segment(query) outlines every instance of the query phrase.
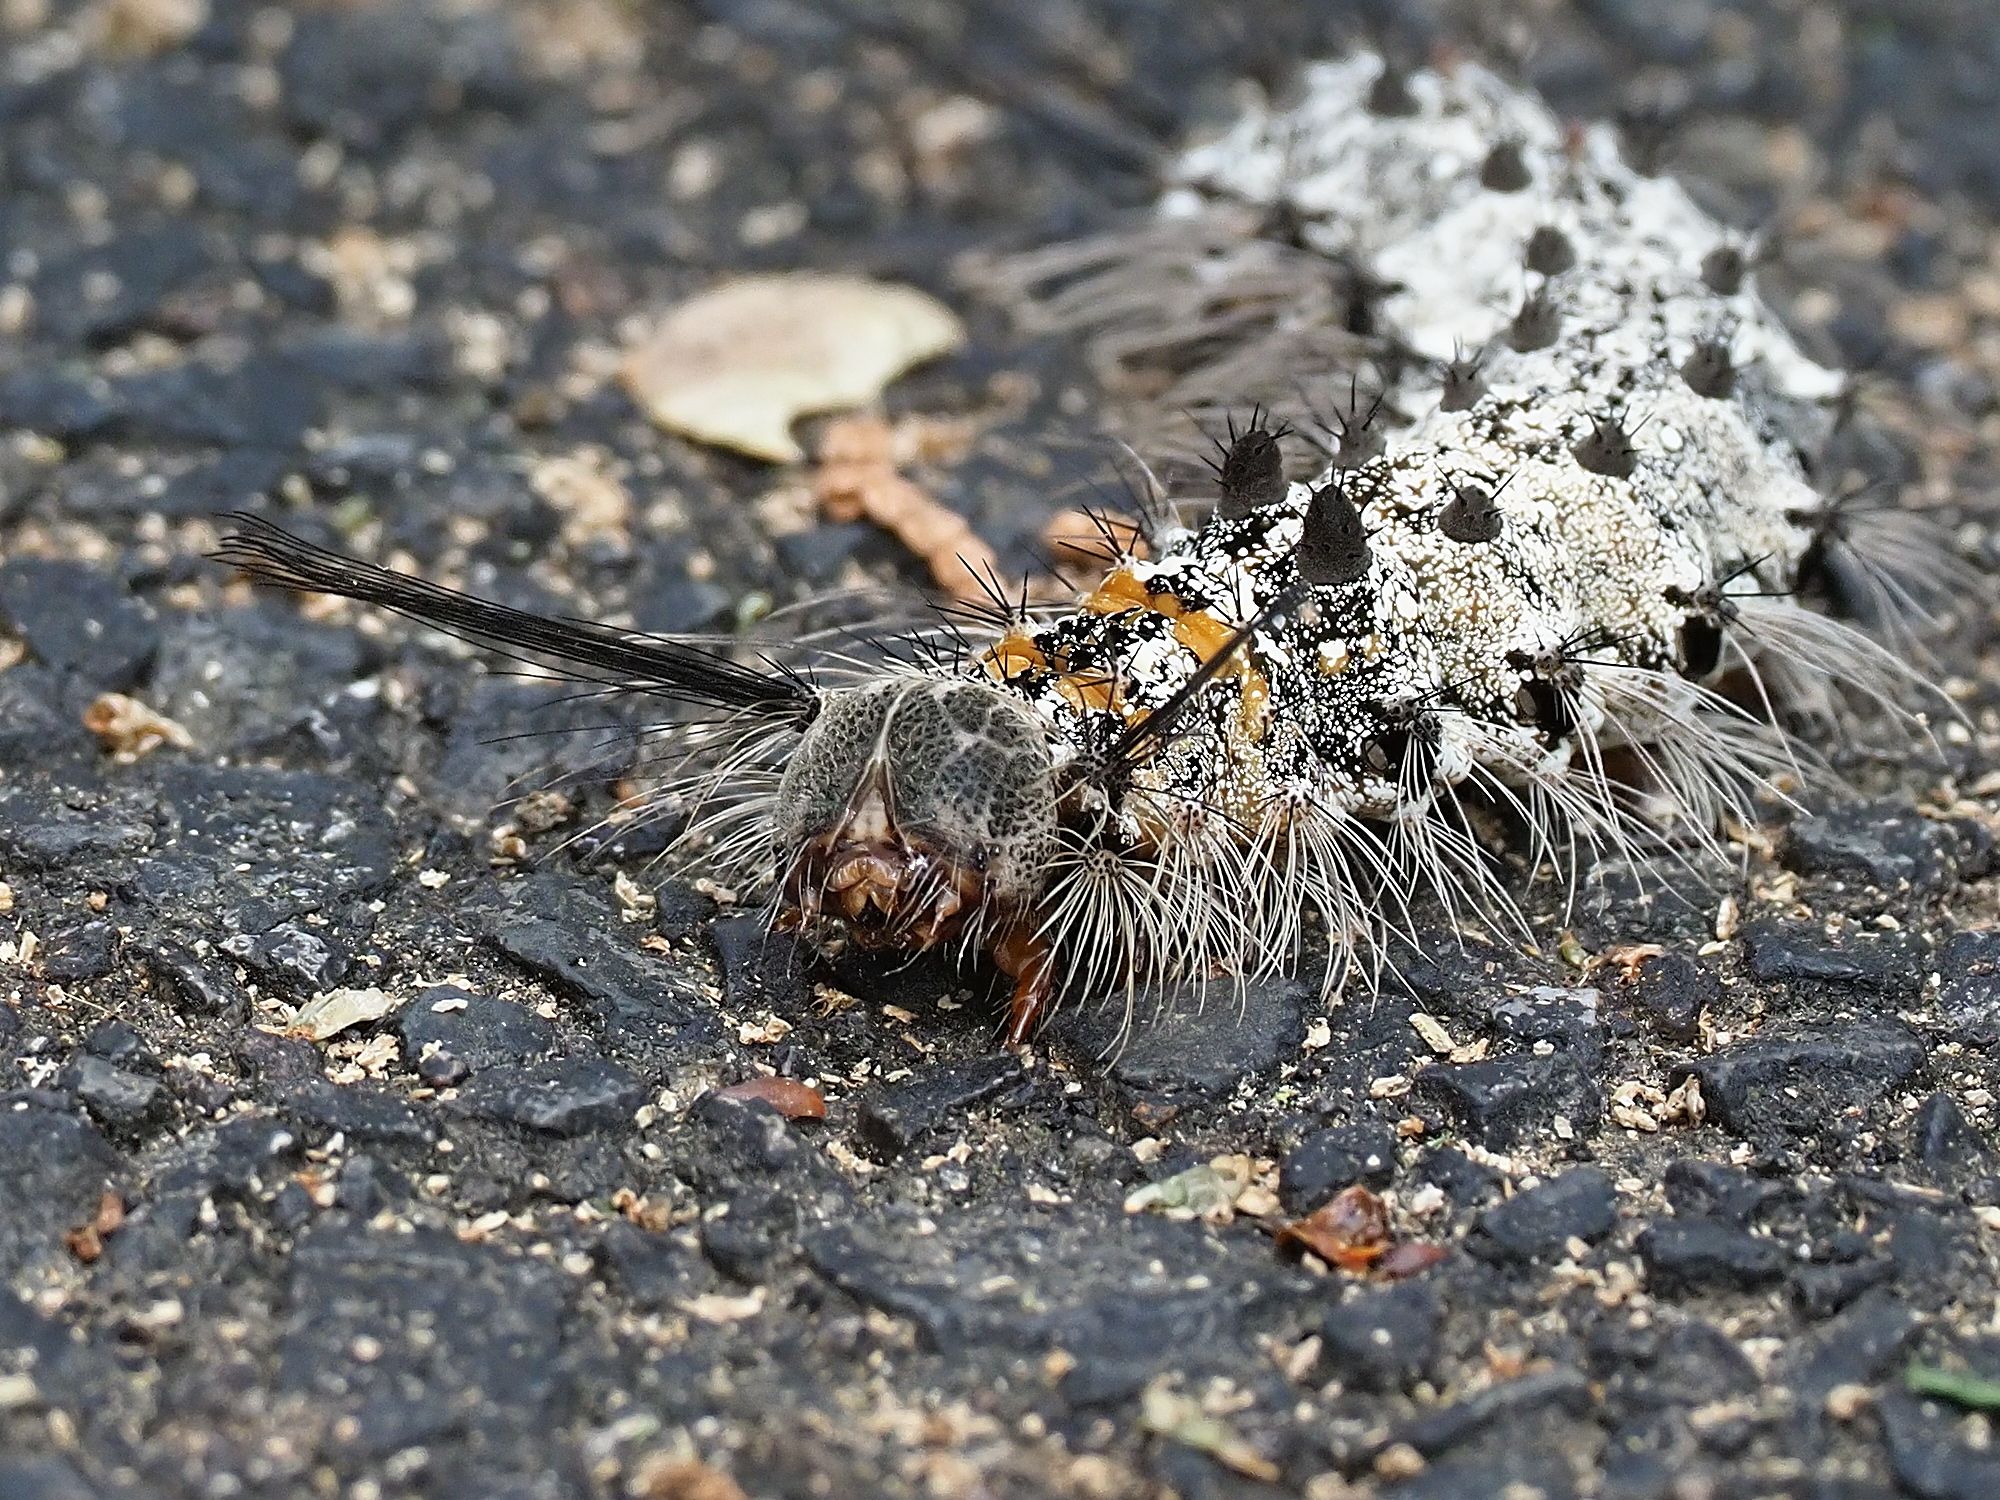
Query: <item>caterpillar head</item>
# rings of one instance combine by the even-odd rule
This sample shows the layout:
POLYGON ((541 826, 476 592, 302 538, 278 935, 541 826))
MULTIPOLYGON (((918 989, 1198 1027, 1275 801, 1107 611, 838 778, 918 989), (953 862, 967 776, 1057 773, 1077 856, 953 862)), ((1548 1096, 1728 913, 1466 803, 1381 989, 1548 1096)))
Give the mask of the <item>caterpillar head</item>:
POLYGON ((1044 731, 1025 704, 997 687, 979 682, 897 679, 830 692, 780 781, 775 818, 779 847, 788 859, 782 918, 801 927, 833 919, 862 947, 920 949, 943 942, 983 917, 989 927, 1019 915, 1040 891, 1056 843, 1056 795, 1053 764, 1044 731))

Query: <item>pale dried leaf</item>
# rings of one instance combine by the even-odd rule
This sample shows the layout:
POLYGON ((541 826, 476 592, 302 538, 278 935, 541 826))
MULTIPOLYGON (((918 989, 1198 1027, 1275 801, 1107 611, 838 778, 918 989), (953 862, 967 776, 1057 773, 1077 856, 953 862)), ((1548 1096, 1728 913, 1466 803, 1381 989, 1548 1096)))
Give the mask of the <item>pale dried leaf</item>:
POLYGON ((182 45, 205 25, 209 16, 208 0, 100 0, 85 9, 79 18, 85 35, 93 38, 104 50, 116 56, 139 57, 150 56, 182 45))
POLYGON ((300 1007, 295 1016, 291 1031, 314 1041, 324 1041, 352 1027, 377 1020, 390 1013, 401 1001, 378 988, 339 989, 317 996, 300 1007))
POLYGON ((1176 1219, 1204 1218, 1213 1222, 1227 1222, 1233 1214, 1237 1197, 1249 1184, 1249 1165, 1247 1157, 1219 1157, 1156 1183, 1143 1185, 1127 1196, 1122 1207, 1127 1214, 1151 1211, 1176 1219))
POLYGON ((1433 1052, 1447 1057, 1456 1049, 1457 1045, 1441 1022, 1425 1012, 1413 1012, 1410 1018, 1410 1024, 1433 1052))
POLYGON ((766 1288, 759 1286, 742 1295, 732 1295, 718 1292, 704 1293, 681 1301, 680 1307, 704 1322, 723 1324, 738 1322, 757 1316, 764 1308, 768 1294, 766 1288))
POLYGON ((1157 1381, 1142 1393, 1140 1421, 1147 1430, 1205 1453, 1229 1469, 1266 1484, 1275 1483, 1280 1476, 1278 1467, 1230 1428, 1220 1417, 1210 1413, 1194 1398, 1157 1381))
POLYGON ((628 352, 622 375, 629 392, 657 424, 678 434, 774 462, 793 462, 805 456, 789 429, 802 415, 867 405, 902 371, 961 346, 965 331, 952 311, 919 290, 847 276, 800 273, 745 277, 711 289, 671 309, 654 332, 628 352))
POLYGON ((1704 1121, 1707 1111, 1699 1077, 1691 1073, 1666 1095, 1660 1115, 1664 1121, 1685 1124, 1691 1127, 1698 1126, 1704 1121))
POLYGON ((99 696, 85 709, 83 724, 118 761, 129 764, 165 745, 183 749, 193 748, 193 738, 183 725, 130 696, 107 692, 99 696))

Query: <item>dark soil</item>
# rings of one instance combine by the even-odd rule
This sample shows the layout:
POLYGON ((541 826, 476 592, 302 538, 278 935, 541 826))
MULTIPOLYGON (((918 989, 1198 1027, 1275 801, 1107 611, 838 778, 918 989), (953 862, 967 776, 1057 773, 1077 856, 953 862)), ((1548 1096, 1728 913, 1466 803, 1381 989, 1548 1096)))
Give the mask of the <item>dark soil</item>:
POLYGON ((232 507, 514 603, 668 630, 730 629, 780 603, 917 569, 869 527, 805 524, 799 476, 694 447, 652 429, 606 373, 636 320, 732 269, 813 266, 916 282, 965 312, 971 347, 892 388, 890 409, 977 419, 971 453, 919 477, 1012 561, 1109 466, 1119 403, 1063 339, 1028 340, 952 280, 953 256, 1115 226, 1148 201, 1154 152, 1222 111, 1233 87, 1355 36, 1497 54, 1578 115, 1626 115, 1634 140, 1740 221, 1780 228, 1767 282, 1809 338, 1867 371, 1849 479, 1958 516, 1966 552, 1987 567, 2000 349, 2000 16, 1977 0, 1831 5, 1589 0, 1522 8, 1108 0, 968 5, 617 0, 304 6, 0 0, 0 753, 0 1276, 0 1496, 653 1496, 1214 1496, 1987 1498, 2000 1493, 1992 1419, 1905 1389, 1910 1364, 2000 1377, 2000 933, 1993 930, 1999 685, 1989 590, 1939 652, 1967 716, 1924 747, 1889 729, 1842 748, 1859 792, 1805 824, 1741 831, 1745 871, 1685 900, 1635 897, 1629 871, 1597 867, 1539 957, 1436 938, 1408 982, 1324 1013, 1310 984, 1277 984, 1143 1028, 1111 1057, 1116 1017, 1068 1016, 1024 1059, 996 1053, 992 999, 976 976, 823 967, 691 884, 651 885, 645 839, 574 838, 612 805, 592 733, 500 738, 604 716, 399 625, 250 592, 203 558, 232 507), (1356 1181, 1392 1198, 1396 1235, 1446 1252, 1407 1280, 1325 1268, 1271 1234, 1356 1181), (82 723, 103 692, 127 693, 186 728, 194 744, 119 761, 82 723), (1249 1186, 1214 1221, 1124 1207, 1130 1195, 1219 1158, 1249 1186), (339 988, 382 989, 396 1008, 320 1044, 286 1032, 298 1005, 339 988), (582 526, 545 479, 558 459, 609 474, 632 501, 622 525, 582 526), (794 1121, 716 1090, 775 1071, 821 1090, 827 1119, 794 1121))

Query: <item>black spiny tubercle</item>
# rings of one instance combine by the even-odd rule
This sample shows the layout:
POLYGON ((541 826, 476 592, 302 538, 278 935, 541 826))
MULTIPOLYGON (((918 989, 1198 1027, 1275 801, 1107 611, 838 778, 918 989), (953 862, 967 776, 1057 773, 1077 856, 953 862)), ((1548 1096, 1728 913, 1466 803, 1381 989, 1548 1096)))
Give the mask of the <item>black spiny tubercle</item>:
POLYGON ((1519 353, 1530 353, 1553 346, 1562 332, 1562 315, 1549 286, 1546 282, 1526 296, 1509 325, 1507 339, 1509 346, 1519 353))
POLYGON ((1480 174, 1481 185, 1493 191, 1509 193, 1523 191, 1532 185, 1533 178, 1526 162, 1521 144, 1517 141, 1507 140, 1494 145, 1482 164, 1480 174))
POLYGON ((1440 409, 1449 412, 1469 410, 1485 394, 1485 386, 1481 372, 1488 352, 1483 346, 1469 354, 1455 345, 1453 358, 1444 364, 1441 371, 1440 409))
POLYGON ((1334 587, 1352 583, 1367 574, 1370 556, 1368 535, 1360 511, 1348 494, 1337 472, 1312 490, 1303 522, 1302 535, 1295 556, 1300 581, 1312 587, 1334 587))
POLYGON ((1690 389, 1698 395, 1715 400, 1728 399, 1735 391, 1736 369, 1728 342, 1720 337, 1701 340, 1680 367, 1680 373, 1690 389))
POLYGON ((1353 469, 1363 465, 1382 451, 1384 436, 1376 421, 1382 415, 1386 398, 1386 388, 1378 390, 1364 407, 1361 400, 1358 374, 1351 373, 1345 403, 1335 409, 1330 422, 1321 423, 1333 467, 1337 469, 1353 469))
POLYGON ((1527 269, 1543 276, 1555 276, 1573 268, 1576 263, 1576 253, 1573 243, 1565 233, 1553 225, 1543 224, 1532 233, 1525 248, 1524 258, 1527 269))
POLYGON ((1729 583, 1757 566, 1757 559, 1740 565, 1720 579, 1691 590, 1668 588, 1667 601, 1686 612, 1678 633, 1677 651, 1681 673, 1694 681, 1704 681, 1714 677, 1721 664, 1726 633, 1740 618, 1740 608, 1726 591, 1729 583))
POLYGON ((1269 420, 1261 408, 1253 408, 1248 427, 1238 433, 1233 418, 1228 419, 1227 442, 1218 444, 1219 458, 1207 461, 1218 482, 1217 513, 1227 519, 1238 519, 1283 500, 1288 488, 1284 473, 1282 439, 1292 432, 1288 424, 1269 420))
POLYGON ((1722 244, 1709 251, 1703 258, 1700 269, 1702 280, 1713 291, 1722 296, 1734 296, 1742 290, 1748 264, 1744 251, 1733 244, 1722 244))
POLYGON ((1373 114, 1387 118, 1402 118, 1417 114, 1418 104, 1410 90, 1408 71, 1391 60, 1386 62, 1366 95, 1366 107, 1373 114))
POLYGON ((1442 730, 1437 711, 1421 702, 1405 699, 1377 703, 1373 706, 1383 725, 1361 742, 1361 764, 1370 772, 1406 785, 1421 786, 1430 782, 1442 739, 1442 730))
POLYGON ((1504 528, 1504 517, 1498 504, 1499 495, 1514 476, 1510 474, 1492 489, 1473 482, 1455 483, 1451 497, 1437 512, 1437 525, 1439 532, 1453 542, 1463 545, 1474 545, 1491 542, 1498 538, 1504 528))
POLYGON ((1578 464, 1590 472, 1611 478, 1629 479, 1635 470, 1637 451, 1632 440, 1636 429, 1627 429, 1622 413, 1614 412, 1593 419, 1592 430, 1572 447, 1571 452, 1578 464))

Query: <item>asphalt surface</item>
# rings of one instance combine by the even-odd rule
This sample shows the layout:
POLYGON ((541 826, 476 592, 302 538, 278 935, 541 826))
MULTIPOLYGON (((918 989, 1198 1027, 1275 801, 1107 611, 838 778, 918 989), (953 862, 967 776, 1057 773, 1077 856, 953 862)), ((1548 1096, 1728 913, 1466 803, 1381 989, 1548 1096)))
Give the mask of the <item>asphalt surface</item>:
POLYGON ((1880 725, 1837 747, 1856 792, 1739 834, 1743 868, 1683 901, 1635 892, 1629 870, 1593 867, 1564 932, 1561 893, 1538 887, 1545 953, 1434 943, 1396 988, 1323 1012, 1310 984, 1261 986, 1239 1007, 1178 1000, 1113 1053, 1114 1017, 1068 1015, 1024 1059, 996 1052, 993 998, 977 976, 819 965, 710 890, 648 877, 656 836, 572 838, 613 805, 600 736, 603 713, 394 623, 251 592, 202 558, 233 506, 511 602, 663 630, 730 630, 784 603, 922 575, 888 536, 811 519, 801 476, 691 446, 650 428, 610 374, 645 317, 732 269, 803 266, 873 273, 936 291, 969 320, 970 347, 891 390, 890 411, 971 419, 977 440, 916 476, 1012 562, 1107 469, 1133 392, 1100 390, 1073 342, 1027 336, 953 277, 954 257, 1129 223, 1163 145, 1343 36, 1495 54, 1579 116, 1626 115, 1634 140, 1740 222, 1776 229, 1767 283, 1814 347, 1865 371, 1847 480, 1956 520, 1965 555, 1989 570, 2000 369, 2000 19, 1984 4, 1716 5, 1212 6, 1116 0, 1020 6, 550 3, 302 6, 0 3, 0 1091, 0 1496, 655 1496, 1401 1496, 1979 1500, 2000 1493, 2000 1456, 1978 1390, 1919 1395, 1908 1369, 2000 1377, 2000 931, 1994 930, 2000 686, 1990 588, 1935 649, 1964 717, 1927 745, 1880 725), (1329 1267, 1273 1233, 1358 1181, 1390 1200, 1394 1236, 1444 1253, 1406 1278, 1329 1267), (126 760, 84 721, 107 692, 167 715, 190 739, 126 760), (381 990, 388 1012, 319 1042, 299 1033, 299 1007, 338 989, 381 990), (718 1090, 774 1073, 817 1089, 827 1117, 795 1120, 718 1090), (552 475, 609 483, 608 510, 552 475))

